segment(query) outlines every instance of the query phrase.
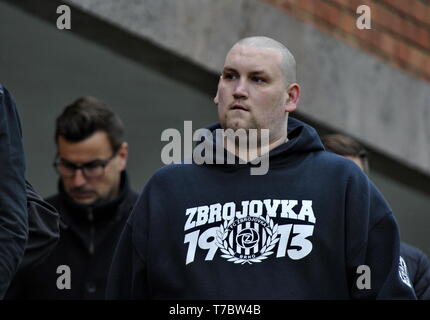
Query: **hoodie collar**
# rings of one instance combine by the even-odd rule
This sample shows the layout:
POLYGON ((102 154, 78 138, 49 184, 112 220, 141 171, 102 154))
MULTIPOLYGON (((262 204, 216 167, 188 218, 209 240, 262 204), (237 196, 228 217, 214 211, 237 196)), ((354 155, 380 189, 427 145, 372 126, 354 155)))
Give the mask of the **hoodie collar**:
MULTIPOLYGON (((316 130, 311 126, 299 120, 289 116, 288 119, 287 133, 288 141, 276 147, 269 152, 269 163, 271 168, 284 165, 304 156, 309 153, 324 150, 323 145, 316 130)), ((212 139, 203 139, 198 143, 209 144, 212 149, 213 148, 215 155, 216 143, 216 137, 215 130, 222 129, 219 123, 216 123, 206 128, 212 132, 212 139)), ((251 163, 239 164, 239 158, 235 156, 234 164, 227 164, 226 158, 227 152, 224 148, 224 164, 217 164, 217 165, 231 169, 253 166, 251 163)))

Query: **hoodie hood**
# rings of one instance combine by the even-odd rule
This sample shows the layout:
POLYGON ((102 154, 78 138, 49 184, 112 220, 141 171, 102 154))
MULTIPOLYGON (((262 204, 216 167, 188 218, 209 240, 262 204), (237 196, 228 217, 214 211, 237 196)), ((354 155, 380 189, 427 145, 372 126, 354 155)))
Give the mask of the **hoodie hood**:
MULTIPOLYGON (((287 133, 288 141, 271 150, 268 154, 271 168, 284 165, 313 152, 323 151, 324 148, 318 134, 314 128, 290 116, 288 119, 287 133)), ((222 129, 219 123, 216 123, 206 128, 211 132, 211 135, 202 137, 199 143, 201 148, 205 148, 212 149, 216 155, 214 162, 217 165, 227 167, 231 169, 234 168, 254 166, 258 166, 258 160, 256 165, 250 162, 246 163, 234 155, 230 154, 230 157, 234 158, 234 164, 227 164, 227 157, 230 152, 223 148, 219 138, 217 140, 216 129, 222 129), (223 150, 223 153, 220 157, 216 150, 218 146, 218 150, 223 150)), ((268 155, 266 154, 258 158, 260 160, 268 155)), ((197 158, 201 161, 204 155, 204 151, 202 156, 197 158)))

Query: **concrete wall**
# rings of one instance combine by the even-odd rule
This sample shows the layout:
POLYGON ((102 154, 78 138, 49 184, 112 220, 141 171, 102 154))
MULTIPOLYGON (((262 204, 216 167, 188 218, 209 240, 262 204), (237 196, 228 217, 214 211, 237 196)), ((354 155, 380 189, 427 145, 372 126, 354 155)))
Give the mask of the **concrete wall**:
POLYGON ((164 76, 143 65, 115 54, 105 48, 66 31, 57 30, 54 25, 42 21, 10 5, 0 2, 0 82, 6 86, 16 99, 22 123, 27 164, 27 176, 41 194, 47 196, 56 192, 57 176, 52 166, 56 150, 53 137, 56 118, 64 107, 82 95, 92 95, 106 102, 119 114, 125 125, 126 137, 129 144, 129 162, 128 169, 131 174, 132 186, 139 192, 154 171, 163 165, 160 158, 161 149, 166 143, 161 141, 161 132, 167 128, 178 128, 182 133, 184 120, 192 120, 196 128, 215 122, 216 116, 216 109, 210 97, 193 88, 164 76))
POLYGON ((187 0, 181 1, 159 0, 137 0, 132 2, 125 0, 67 0, 66 2, 119 27, 171 50, 214 72, 219 72, 226 52, 235 41, 242 37, 250 35, 265 35, 276 38, 287 45, 296 57, 298 64, 298 78, 303 87, 302 101, 299 109, 304 115, 360 138, 367 144, 406 164, 430 174, 430 84, 412 77, 359 50, 342 43, 322 33, 316 28, 298 21, 274 7, 259 0, 222 0, 218 1, 204 0, 187 0))

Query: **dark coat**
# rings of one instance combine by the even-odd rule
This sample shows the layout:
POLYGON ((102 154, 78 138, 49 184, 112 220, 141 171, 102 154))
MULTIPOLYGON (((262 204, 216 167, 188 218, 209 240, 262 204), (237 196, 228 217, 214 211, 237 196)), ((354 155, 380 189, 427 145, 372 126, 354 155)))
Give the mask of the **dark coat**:
POLYGON ((100 205, 86 206, 76 204, 64 191, 60 183, 60 193, 47 199, 60 213, 62 220, 60 227, 60 240, 50 256, 39 266, 26 273, 17 281, 13 294, 8 298, 16 299, 104 299, 107 278, 112 258, 117 242, 135 201, 137 200, 137 193, 131 190, 128 183, 127 175, 123 173, 121 181, 121 193, 115 200, 100 205), (70 268, 71 282, 71 289, 58 289, 57 284, 66 273, 57 268, 64 265, 70 268))
POLYGON ((60 237, 60 228, 59 226, 60 218, 58 213, 54 207, 48 203, 35 191, 30 183, 26 181, 27 204, 29 231, 29 238, 25 248, 25 253, 22 261, 19 267, 19 273, 32 269, 44 261, 55 247, 60 237))
POLYGON ((2 299, 23 258, 24 250, 28 235, 28 216, 26 206, 25 171, 25 164, 20 122, 14 101, 8 91, 0 84, 0 299, 2 299))

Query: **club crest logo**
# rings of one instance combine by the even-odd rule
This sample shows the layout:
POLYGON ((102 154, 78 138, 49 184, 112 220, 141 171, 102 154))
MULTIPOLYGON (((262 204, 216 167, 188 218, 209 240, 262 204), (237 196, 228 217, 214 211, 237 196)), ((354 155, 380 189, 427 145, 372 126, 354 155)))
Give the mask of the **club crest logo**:
POLYGON ((309 255, 313 248, 312 238, 316 221, 312 206, 312 200, 276 199, 266 199, 262 200, 243 200, 238 204, 234 202, 216 203, 187 208, 185 210, 184 233, 184 242, 186 246, 184 256, 186 265, 192 263, 198 258, 209 262, 217 258, 221 259, 224 263, 231 262, 239 266, 246 265, 253 265, 273 258, 280 259, 286 257, 292 260, 299 260, 309 255))
POLYGON ((222 253, 221 257, 225 258, 228 261, 237 264, 246 264, 259 263, 266 259, 271 255, 276 244, 279 240, 278 235, 278 224, 274 224, 273 220, 268 216, 265 218, 261 217, 254 217, 248 216, 243 218, 227 220, 220 226, 216 233, 216 243, 222 253))
POLYGON ((407 266, 405 261, 400 255, 399 266, 399 275, 402 281, 408 286, 412 288, 411 282, 410 281, 407 266))

